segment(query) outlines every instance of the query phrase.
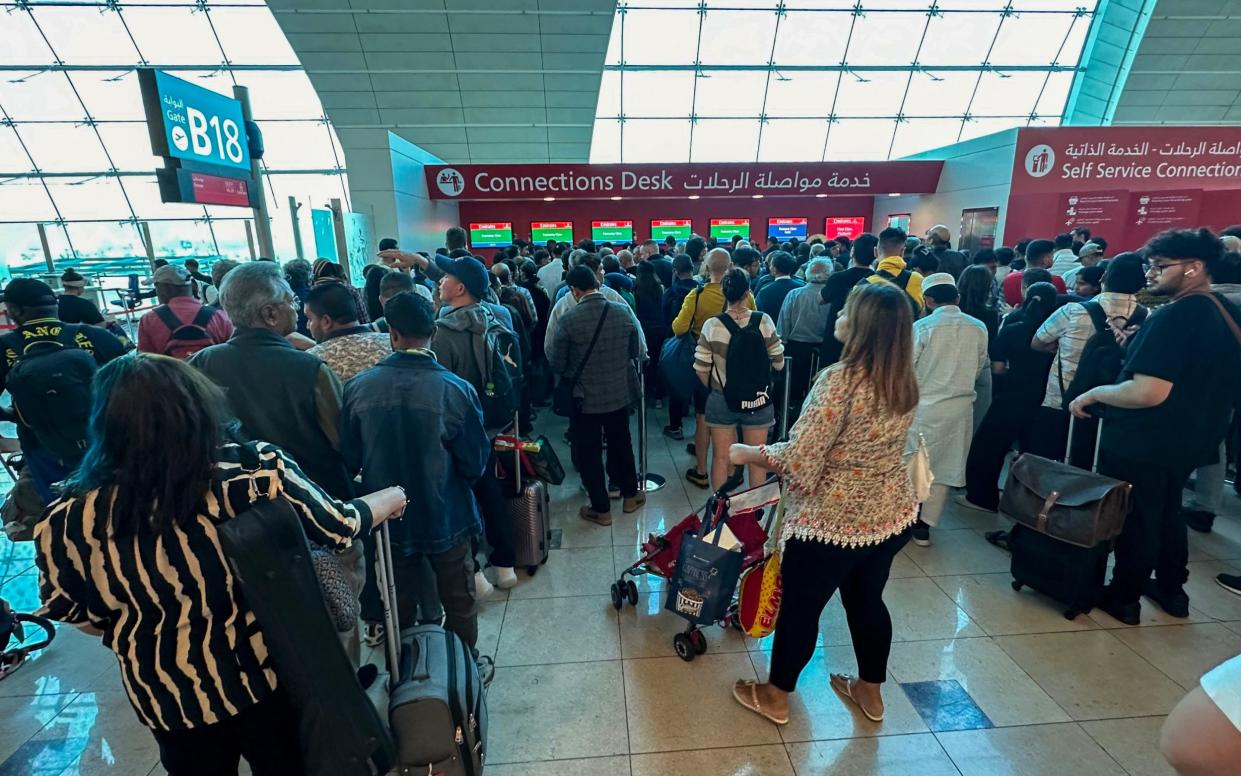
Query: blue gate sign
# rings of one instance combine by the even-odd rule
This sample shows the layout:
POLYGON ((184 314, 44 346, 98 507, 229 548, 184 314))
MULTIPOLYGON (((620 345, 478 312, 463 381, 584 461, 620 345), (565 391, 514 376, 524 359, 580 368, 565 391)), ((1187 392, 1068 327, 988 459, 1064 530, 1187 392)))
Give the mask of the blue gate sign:
POLYGON ((245 133, 242 107, 239 101, 157 70, 142 69, 139 74, 153 151, 156 155, 250 171, 251 162, 245 133))

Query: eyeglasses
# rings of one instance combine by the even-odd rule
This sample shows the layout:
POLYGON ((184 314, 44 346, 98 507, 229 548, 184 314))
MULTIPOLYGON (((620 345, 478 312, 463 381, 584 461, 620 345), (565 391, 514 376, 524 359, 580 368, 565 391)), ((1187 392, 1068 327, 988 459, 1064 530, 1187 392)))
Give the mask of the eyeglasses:
POLYGON ((1167 269, 1173 266, 1189 263, 1189 260, 1174 260, 1158 263, 1152 262, 1146 273, 1162 274, 1167 269))

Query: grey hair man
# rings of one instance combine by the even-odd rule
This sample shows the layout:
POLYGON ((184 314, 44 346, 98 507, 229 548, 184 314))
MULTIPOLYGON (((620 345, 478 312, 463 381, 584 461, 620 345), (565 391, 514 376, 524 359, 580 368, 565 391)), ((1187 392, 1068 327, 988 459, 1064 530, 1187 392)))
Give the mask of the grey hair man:
POLYGON ((221 303, 234 325, 234 334, 228 341, 199 351, 188 361, 224 390, 246 437, 275 443, 300 463, 306 475, 337 499, 353 497, 352 475, 346 470, 339 447, 339 423, 343 387, 330 368, 315 356, 298 350, 284 338, 295 330, 297 299, 277 264, 266 262, 249 262, 227 273, 220 290, 221 303))
POLYGON ((777 331, 785 346, 785 358, 791 358, 788 376, 790 380, 790 416, 796 417, 813 375, 812 370, 828 326, 829 306, 821 303, 821 294, 832 272, 833 260, 825 253, 822 257, 812 259, 805 267, 806 286, 791 290, 785 297, 777 318, 777 331))

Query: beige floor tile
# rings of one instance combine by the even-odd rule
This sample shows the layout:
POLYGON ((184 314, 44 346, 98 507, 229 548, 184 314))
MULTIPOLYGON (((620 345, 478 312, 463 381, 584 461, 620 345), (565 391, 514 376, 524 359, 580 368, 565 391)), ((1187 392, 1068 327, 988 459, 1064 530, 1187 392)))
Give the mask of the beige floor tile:
POLYGON ((1096 776, 1124 776, 1124 771, 1075 723, 940 733, 936 736, 963 776, 1064 776, 1069 773, 1096 776))
POLYGON ((1081 722, 1081 727, 1114 759, 1132 776, 1175 776, 1173 769, 1168 765, 1159 748, 1160 733, 1165 716, 1081 722))
POLYGON ((1241 621, 1232 621, 1228 622, 1221 622, 1222 625, 1235 633, 1241 634, 1241 621))
POLYGON ((899 579, 921 577, 925 577, 926 573, 921 568, 904 549, 894 557, 889 576, 890 579, 899 579))
POLYGON ((523 571, 519 573, 520 583, 510 591, 510 601, 524 599, 607 594, 612 575, 612 547, 592 547, 576 549, 552 550, 547 564, 541 567, 534 577, 527 577, 523 571))
MULTIPOLYGON (((561 533, 560 549, 577 549, 591 547, 612 546, 612 527, 598 525, 582 519, 578 514, 578 507, 582 505, 574 502, 571 509, 553 513, 550 526, 554 530, 559 529, 561 533)), ((614 511, 614 517, 620 513, 619 508, 614 511)))
POLYGON ((1190 576, 1185 588, 1190 600, 1190 606, 1208 616, 1220 620, 1241 620, 1241 597, 1222 588, 1214 581, 1218 573, 1241 574, 1241 562, 1210 561, 1188 563, 1190 576))
MULTIPOLYGON (((507 604, 506 600, 482 602, 479 607, 477 648, 481 654, 494 656, 497 652, 500 633, 507 604)), ((372 653, 375 660, 381 660, 383 656, 382 651, 372 653)), ((368 662, 367 648, 363 647, 363 663, 368 662)))
POLYGON ((626 756, 611 756, 586 759, 543 761, 527 763, 516 763, 505 765, 492 765, 489 760, 486 770, 486 776, 630 776, 630 758, 626 756))
POLYGON ((1196 687, 1202 674, 1241 652, 1241 636, 1220 624, 1203 624, 1142 628, 1132 628, 1115 631, 1115 636, 1187 690, 1196 687))
MULTIPOLYGON (((1208 534, 1202 534, 1192 530, 1188 532, 1190 549, 1216 560, 1241 560, 1241 522, 1221 516, 1216 519, 1212 531, 1208 534)), ((1198 559, 1191 555, 1190 561, 1198 559)))
POLYGON ((1118 640, 1111 631, 1085 631, 1072 633, 997 637, 995 641, 1024 670, 1075 720, 1144 716, 1166 714, 1185 693, 1181 688, 1118 640))
POLYGON ((898 682, 957 680, 996 727, 1070 721, 1069 716, 1016 664, 990 639, 958 639, 949 641, 911 642, 894 644, 889 659, 889 671, 898 682))
POLYGON ((787 744, 786 748, 798 774, 806 776, 824 774, 836 776, 958 776, 958 771, 935 737, 929 733, 787 744))
POLYGON ((620 660, 588 663, 497 668, 488 696, 489 726, 488 765, 628 754, 629 746, 625 723, 625 691, 620 660))
POLYGON ((0 683, 0 697, 7 697, 118 689, 120 685, 115 655, 102 645, 98 637, 88 636, 69 626, 58 626, 55 640, 48 649, 35 653, 22 668, 0 683))
POLYGON ((1009 555, 986 541, 979 532, 968 529, 947 530, 941 529, 932 529, 932 545, 928 547, 909 546, 907 553, 928 576, 940 576, 1003 572, 1009 570, 1011 563, 1009 555))
POLYGON ((692 511, 684 497, 674 494, 664 497, 662 493, 647 497, 651 499, 644 508, 628 515, 614 515, 612 530, 614 544, 619 547, 637 550, 648 540, 651 535, 662 536, 688 516, 692 511), (666 501, 674 501, 676 505, 668 506, 661 505, 666 501))
POLYGON ((62 694, 0 698, 0 763, 2 763, 20 746, 56 717, 59 713, 76 695, 72 693, 62 694))
MULTIPOLYGON (((883 597, 893 622, 893 642, 921 640, 977 637, 986 635, 982 629, 938 587, 932 579, 922 578, 889 579, 883 597)), ((846 616, 838 595, 833 595, 820 619, 820 632, 816 647, 852 645, 852 640, 848 628, 846 616)), ((771 651, 774 635, 758 641, 750 641, 751 649, 771 651)))
POLYGON ((32 740, 70 740, 75 749, 80 748, 80 756, 67 773, 88 776, 99 774, 146 774, 159 760, 158 747, 149 729, 141 724, 122 689, 81 693, 45 727, 33 736, 32 740))
POLYGON ((1008 572, 992 574, 980 574, 963 576, 935 577, 935 583, 986 632, 993 635, 1071 631, 1092 629, 1100 627, 1086 615, 1080 614, 1072 620, 1066 620, 1063 615, 1064 605, 1029 588, 1016 592, 1011 588, 1012 578, 1008 572))
POLYGON ((688 664, 676 657, 629 660, 624 661, 625 689, 631 752, 640 753, 780 743, 780 737, 775 726, 739 706, 731 698, 732 683, 739 678, 755 678, 754 668, 746 653, 707 653, 688 664))
MULTIPOLYGON (((1140 599, 1141 606, 1139 626, 1130 626, 1115 619, 1100 608, 1093 609, 1085 615, 1100 628, 1112 630, 1122 630, 1137 627, 1165 626, 1212 622, 1213 618, 1198 609, 1191 603, 1187 617, 1180 618, 1169 615, 1151 599, 1144 597, 1140 599)), ((1110 579, 1111 573, 1109 568, 1108 578, 1110 579)))
MULTIPOLYGON (((675 655, 672 644, 673 637, 686 629, 686 621, 675 614, 664 609, 665 596, 660 592, 640 594, 639 604, 636 608, 626 603, 619 614, 621 649, 625 659, 638 658, 667 657, 675 655)), ((708 653, 743 652, 747 650, 747 640, 742 634, 731 628, 726 629, 715 626, 702 629, 708 643, 708 653)))
POLYGON ((496 664, 500 666, 537 665, 619 659, 621 655, 616 612, 607 596, 583 596, 567 598, 523 599, 509 601, 496 655, 496 664))
MULTIPOLYGON (((927 727, 897 683, 890 677, 881 690, 885 704, 884 722, 879 723, 870 722, 852 703, 838 695, 829 685, 829 673, 857 674, 857 664, 851 647, 833 647, 817 650, 798 680, 798 690, 791 698, 789 724, 779 729, 784 742, 801 742, 818 740, 896 735, 928 731, 927 727)), ((770 666, 770 653, 752 653, 752 658, 762 681, 768 678, 770 666)))
POLYGON ((1006 530, 1011 527, 1013 521, 997 513, 987 512, 959 506, 951 498, 941 518, 938 528, 949 530, 956 529, 969 529, 983 532, 994 530, 1006 530))
POLYGON ((761 746, 633 755, 631 759, 632 776, 682 776, 686 774, 710 774, 714 776, 796 776, 788 754, 782 745, 761 746))

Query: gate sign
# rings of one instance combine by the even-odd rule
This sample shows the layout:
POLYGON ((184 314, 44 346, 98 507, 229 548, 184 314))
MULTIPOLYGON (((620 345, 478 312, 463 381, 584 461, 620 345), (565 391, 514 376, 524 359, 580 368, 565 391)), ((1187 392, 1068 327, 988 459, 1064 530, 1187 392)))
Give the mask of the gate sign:
POLYGON ((240 101, 157 70, 141 69, 139 75, 153 151, 156 155, 249 171, 251 163, 240 101))

